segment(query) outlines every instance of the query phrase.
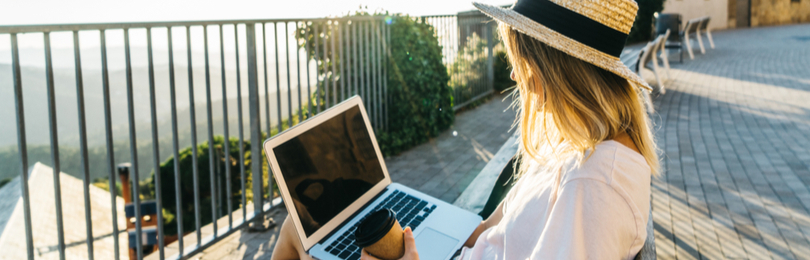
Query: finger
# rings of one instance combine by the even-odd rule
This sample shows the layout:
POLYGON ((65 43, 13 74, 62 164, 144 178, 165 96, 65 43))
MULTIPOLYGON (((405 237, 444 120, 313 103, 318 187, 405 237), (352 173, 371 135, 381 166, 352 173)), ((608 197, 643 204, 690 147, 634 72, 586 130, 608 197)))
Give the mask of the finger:
POLYGON ((372 256, 365 251, 365 249, 362 249, 361 252, 361 260, 380 260, 375 257, 372 256))
POLYGON ((409 256, 407 258, 405 257, 402 258, 411 259, 418 259, 418 254, 417 249, 415 244, 415 240, 411 227, 407 227, 404 231, 404 240, 405 252, 405 256, 409 256))

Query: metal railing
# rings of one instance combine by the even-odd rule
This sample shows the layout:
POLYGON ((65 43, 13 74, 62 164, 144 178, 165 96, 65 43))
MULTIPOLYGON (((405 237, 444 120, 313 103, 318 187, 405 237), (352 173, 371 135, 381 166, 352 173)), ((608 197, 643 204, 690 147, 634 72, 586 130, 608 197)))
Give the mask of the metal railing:
POLYGON ((495 22, 479 11, 469 11, 451 15, 422 16, 422 20, 435 28, 436 35, 443 52, 443 62, 447 68, 451 80, 447 83, 453 90, 454 110, 461 108, 477 100, 492 94, 493 90, 494 74, 493 65, 494 61, 493 50, 497 44, 497 37, 495 33, 495 22))
MULTIPOLYGON (((0 36, 9 35, 11 46, 11 63, 16 114, 17 147, 19 152, 21 184, 25 229, 25 241, 28 259, 34 259, 35 251, 28 172, 29 164, 24 97, 24 87, 18 36, 25 34, 41 35, 44 45, 50 152, 53 174, 58 258, 65 259, 66 244, 60 185, 60 144, 57 132, 57 120, 68 120, 57 107, 57 101, 51 43, 51 33, 72 32, 76 99, 78 112, 81 176, 84 182, 83 196, 85 205, 86 245, 89 260, 94 258, 94 241, 89 189, 91 172, 88 157, 88 140, 103 139, 106 155, 104 171, 108 179, 115 259, 119 259, 119 234, 115 179, 116 165, 113 114, 111 107, 119 101, 111 99, 111 81, 106 33, 122 30, 125 56, 126 113, 132 180, 134 219, 141 220, 141 175, 154 170, 154 198, 157 205, 157 243, 159 258, 183 258, 201 251, 221 238, 251 223, 263 224, 263 211, 274 206, 273 180, 269 177, 266 187, 259 181, 253 181, 251 187, 246 187, 246 143, 250 142, 250 155, 262 155, 263 134, 270 136, 354 95, 362 96, 375 129, 386 128, 386 57, 382 54, 387 45, 389 29, 383 18, 378 16, 344 18, 123 23, 10 26, 0 26, 0 36), (184 217, 182 209, 192 203, 181 195, 181 183, 186 186, 189 180, 181 178, 180 155, 180 139, 186 137, 186 132, 181 133, 178 111, 179 68, 174 50, 179 47, 173 34, 185 34, 187 76, 192 176, 195 231, 183 230, 184 217), (207 151, 198 151, 196 102, 200 102, 194 82, 201 66, 192 62, 197 56, 192 47, 200 35, 192 32, 202 28, 205 89, 205 108, 207 135, 213 234, 206 238, 202 237, 200 170, 197 156, 207 151), (82 56, 88 52, 81 49, 80 34, 98 32, 104 117, 91 119, 103 121, 104 131, 97 136, 88 136, 85 80, 82 56), (173 163, 178 252, 170 257, 165 254, 163 204, 163 183, 160 172, 161 148, 158 117, 171 117, 171 156, 173 163), (143 112, 133 96, 141 95, 133 75, 133 58, 130 33, 145 33, 148 78, 149 120, 141 121, 135 115, 143 112), (153 57, 155 41, 152 34, 158 31, 165 33, 167 58, 169 105, 170 111, 158 111, 158 100, 165 97, 156 93, 156 65, 153 57), (215 148, 214 106, 212 74, 216 74, 215 63, 211 62, 209 42, 218 38, 222 115, 224 147, 215 148), (150 125, 151 141, 151 165, 139 161, 137 125, 150 125), (233 181, 232 175, 239 174, 241 190, 239 205, 233 205, 232 183, 226 184, 226 204, 220 201, 221 185, 216 183, 222 167, 228 181, 233 181), (237 100, 238 158, 232 158, 230 142, 229 97, 237 100), (247 91, 248 140, 244 135, 243 91, 247 91), (223 206, 227 207, 228 226, 218 229, 217 220, 224 216, 218 213, 223 206), (217 160, 228 162, 238 159, 239 171, 231 173, 231 167, 218 166, 217 160), (184 234, 196 232, 196 245, 184 245, 184 234), (249 214, 247 197, 248 189, 252 190, 253 211, 249 214), (268 54, 268 32, 272 30, 273 50, 268 54), (268 55, 275 64, 275 77, 268 68, 268 55), (233 216, 234 206, 241 208, 241 220, 233 216), (275 111, 271 111, 271 95, 275 95, 275 111), (243 86, 243 72, 247 74, 246 90, 243 86), (264 129, 262 129, 262 101, 264 105, 264 129), (285 77, 281 72, 286 67, 286 85, 282 83, 285 77), (270 88, 275 79, 275 92, 270 88), (225 66, 236 60, 230 69, 225 66)), ((252 180, 262 180, 264 158, 253 157, 250 169, 252 180)), ((135 240, 144 241, 141 221, 135 221, 135 240)), ((137 259, 143 259, 143 245, 137 241, 135 251, 137 259)))
MULTIPOLYGON (((263 140, 355 95, 362 96, 374 129, 387 129, 387 51, 391 28, 382 16, 357 16, 345 18, 206 21, 0 26, 0 36, 10 39, 10 62, 15 110, 21 193, 27 257, 33 259, 41 245, 35 245, 32 216, 31 193, 29 182, 29 140, 48 139, 49 155, 53 169, 56 245, 47 245, 65 259, 67 246, 86 244, 88 259, 94 259, 94 241, 90 192, 91 176, 104 177, 109 190, 114 258, 121 256, 119 234, 128 228, 119 228, 116 186, 116 164, 130 162, 133 219, 141 220, 143 199, 154 199, 157 209, 157 254, 159 258, 185 258, 201 251, 236 230, 264 222, 263 213, 281 201, 273 191, 273 179, 264 175, 264 158, 255 159, 248 155, 260 155, 263 140), (59 150, 65 148, 64 131, 58 122, 70 121, 71 111, 77 111, 78 167, 70 168, 83 182, 85 241, 66 241, 60 178, 61 167, 59 150), (28 80, 32 70, 23 66, 27 54, 20 51, 20 36, 29 40, 40 36, 44 55, 44 86, 28 80), (23 111, 36 105, 47 106, 47 138, 27 135, 26 115, 36 130, 36 113, 23 111), (163 204, 170 200, 175 204, 176 240, 170 250, 165 238, 163 204), (53 42, 70 47, 71 63, 54 66, 53 42), (75 107, 68 106, 57 85, 73 84, 75 80, 75 107), (123 77, 116 77, 114 48, 123 47, 123 77), (211 223, 203 226, 203 203, 202 196, 210 196, 211 223), (47 99, 37 100, 22 92, 44 87, 47 99), (154 195, 143 194, 142 180, 151 173, 154 195), (86 92, 101 96, 97 112, 87 103, 86 92), (81 39, 92 39, 98 43, 97 50, 82 48, 81 39), (207 152, 198 141, 198 127, 206 130, 207 152), (90 70, 84 57, 98 57, 101 66, 90 70), (193 230, 185 230, 183 222, 193 218, 193 230), (98 93, 85 88, 99 80, 98 93), (126 113, 117 114, 114 107, 124 104, 126 113), (228 226, 218 227, 217 221, 226 217, 228 226), (183 187, 193 186, 190 195, 183 195, 183 187), (189 165, 181 166, 180 159, 191 157, 189 165), (200 118, 196 110, 201 104, 206 108, 200 118), (215 132, 221 133, 223 142, 217 145, 215 132), (174 159, 161 165, 161 155, 174 159), (187 207, 193 207, 192 217, 183 213, 187 207), (93 158, 88 153, 100 150, 105 151, 93 158), (206 166, 209 171, 207 180, 201 176, 206 166), (145 45, 145 50, 130 46, 134 43, 145 45), (162 178, 161 169, 174 174, 162 178), (233 144, 239 146, 238 152, 231 152, 233 144), (155 62, 162 57, 166 64, 155 62), (221 114, 216 106, 221 101, 221 114), (230 142, 235 129, 235 142, 230 142), (187 170, 192 176, 182 177, 187 170), (210 188, 200 184, 208 181, 210 188)), ((492 21, 476 10, 456 15, 426 16, 418 18, 434 27, 450 77, 448 84, 453 88, 454 111, 493 93, 493 50, 497 44, 492 21)), ((142 221, 134 221, 134 241, 145 241, 142 221)), ((144 258, 143 243, 134 243, 135 259, 144 258)))

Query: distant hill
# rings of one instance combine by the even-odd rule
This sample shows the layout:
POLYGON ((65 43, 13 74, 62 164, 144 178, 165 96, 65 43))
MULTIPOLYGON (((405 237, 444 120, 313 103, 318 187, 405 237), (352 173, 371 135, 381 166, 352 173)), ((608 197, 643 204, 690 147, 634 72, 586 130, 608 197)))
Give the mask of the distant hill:
MULTIPOLYGON (((44 68, 34 67, 21 67, 22 75, 26 131, 31 163, 38 161, 50 162, 47 93, 44 68)), ((54 79, 58 134, 63 171, 76 176, 77 172, 69 169, 74 163, 78 169, 79 162, 66 161, 69 153, 78 152, 78 117, 74 68, 54 68, 54 79)), ((17 152, 16 118, 10 64, 0 64, 0 123, 0 135, 7 138, 0 138, 0 180, 19 175, 19 156, 17 152)), ((83 74, 88 142, 91 151, 97 149, 106 157, 102 84, 100 70, 84 69, 83 74)), ((139 157, 148 156, 139 160, 140 165, 147 165, 151 172, 151 125, 148 74, 147 67, 137 67, 132 69, 136 132, 139 145, 139 157)), ((126 85, 126 75, 124 70, 109 71, 113 139, 116 144, 116 161, 129 161, 129 136, 126 85)), ((169 88, 168 65, 155 66, 156 107, 158 120, 158 133, 161 145, 161 159, 171 155, 171 104, 169 88)), ((190 124, 188 68, 183 66, 175 66, 175 85, 177 104, 178 124, 182 148, 190 145, 190 124)), ((198 135, 198 143, 207 140, 207 124, 205 70, 198 67, 195 61, 194 74, 194 97, 198 135)), ((212 106, 212 116, 215 134, 223 134, 221 68, 211 66, 210 71, 212 106)), ((237 124, 236 77, 235 70, 226 70, 228 103, 229 127, 231 134, 236 137, 237 124)), ((275 68, 269 67, 268 72, 271 125, 278 122, 278 99, 276 92, 275 68)), ((282 120, 289 115, 287 93, 286 68, 280 68, 281 102, 282 120)), ((247 73, 243 68, 241 79, 245 133, 249 124, 248 114, 247 73)), ((262 129, 266 130, 264 78, 262 70, 260 74, 260 101, 262 129)), ((298 109, 297 81, 293 67, 291 81, 293 96, 292 101, 293 111, 298 109)), ((105 176, 106 163, 101 159, 102 167, 95 171, 91 166, 92 178, 105 176)), ((315 91, 315 78, 312 72, 311 90, 315 91)), ((301 99, 306 102, 307 94, 304 86, 301 99)), ((305 71, 302 70, 302 85, 306 84, 305 71)), ((141 172, 148 171, 142 166, 141 172)))

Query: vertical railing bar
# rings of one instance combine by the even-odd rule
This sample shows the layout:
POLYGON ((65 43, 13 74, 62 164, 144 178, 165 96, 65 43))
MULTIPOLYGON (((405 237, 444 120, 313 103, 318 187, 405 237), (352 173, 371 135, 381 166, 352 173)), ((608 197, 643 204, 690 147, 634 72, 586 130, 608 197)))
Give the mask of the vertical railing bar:
MULTIPOLYGON (((275 57, 275 62, 277 90, 276 94, 277 98, 278 116, 277 120, 279 124, 277 125, 279 133, 283 131, 282 114, 281 94, 280 79, 279 61, 278 42, 278 26, 274 21, 273 25, 274 39, 275 45, 274 43, 275 53, 274 51, 275 57)), ((268 129, 268 136, 270 133, 268 129)), ((266 27, 266 24, 262 25, 266 27)))
POLYGON ((447 39, 449 38, 449 35, 447 31, 447 17, 441 17, 437 18, 437 30, 441 30, 442 34, 443 37, 439 38, 442 46, 443 56, 443 61, 445 65, 449 68, 449 47, 447 43, 447 39))
POLYGON ((315 104, 318 114, 321 110, 320 102, 320 98, 322 94, 321 86, 320 73, 320 66, 317 61, 321 58, 318 50, 320 45, 319 40, 320 36, 317 24, 313 22, 312 26, 314 31, 315 47, 314 45, 315 57, 314 59, 316 67, 316 92, 317 92, 315 100, 315 104))
MULTIPOLYGON (((101 61, 102 69, 101 69, 105 124, 105 131, 108 166, 107 172, 109 172, 108 187, 115 187, 116 180, 115 173, 115 162, 113 140, 110 97, 109 84, 109 79, 107 65, 107 56, 105 31, 102 29, 100 32, 100 41, 101 61)), ((119 234, 117 218, 117 210, 112 210, 112 218, 113 236, 115 260, 120 259, 119 244, 119 234)), ((109 188, 111 199, 111 209, 117 209, 117 202, 116 189, 109 188)))
POLYGON ((471 20, 467 26, 467 36, 468 42, 467 46, 472 46, 468 50, 470 53, 470 59, 468 59, 467 66, 468 70, 466 74, 467 79, 472 81, 471 83, 469 99, 467 100, 471 100, 476 96, 478 92, 479 83, 477 78, 472 75, 477 73, 473 67, 473 65, 477 60, 477 39, 471 36, 476 35, 474 19, 469 19, 471 20))
POLYGON ((131 57, 129 42, 129 29, 125 27, 124 32, 125 56, 126 66, 127 103, 129 126, 131 162, 131 167, 130 171, 133 177, 129 179, 132 182, 133 202, 135 217, 137 221, 135 221, 136 230, 136 241, 137 258, 138 260, 143 259, 142 243, 139 242, 144 240, 143 239, 141 219, 141 202, 139 196, 140 189, 137 150, 136 130, 135 123, 132 74, 131 57))
POLYGON ((232 211, 233 211, 231 198, 233 193, 232 192, 231 182, 232 178, 231 176, 230 149, 229 124, 228 113, 228 105, 226 77, 225 60, 223 29, 224 24, 219 24, 219 39, 221 59, 221 70, 222 90, 222 94, 224 130, 224 156, 226 179, 226 189, 227 197, 228 225, 229 229, 233 229, 232 220, 232 211))
MULTIPOLYGON (((467 74, 468 57, 466 54, 469 35, 469 27, 463 24, 463 37, 460 37, 460 40, 465 44, 459 44, 459 53, 464 53, 460 68, 460 84, 464 84, 463 93, 462 98, 465 98, 464 102, 468 100, 464 97, 469 94, 470 84, 467 74)), ((462 35, 461 29, 460 27, 459 35, 462 35)))
MULTIPOLYGON (((306 72, 307 94, 307 104, 308 102, 307 118, 312 117, 312 100, 311 95, 312 95, 310 78, 311 80, 310 71, 310 64, 311 54, 310 56, 311 44, 308 35, 305 37, 306 53, 306 72)), ((309 22, 305 22, 304 24, 308 29, 310 26, 309 22)), ((305 32, 307 31, 309 30, 305 30, 305 32)), ((317 66, 317 60, 316 63, 317 66)))
MULTIPOLYGON (((262 165, 261 161, 265 161, 261 157, 261 120, 259 113, 258 73, 257 66, 255 24, 247 23, 246 27, 248 63, 248 75, 249 105, 251 141, 251 167, 252 167, 254 214, 254 226, 263 226, 263 221, 262 184, 262 165)), ((277 26, 273 26, 277 29, 277 26)))
POLYGON ((364 105, 366 103, 366 84, 365 77, 366 71, 365 67, 366 55, 366 46, 365 27, 363 22, 359 22, 357 25, 357 30, 360 32, 357 32, 358 38, 359 43, 360 41, 360 48, 357 52, 359 56, 358 57, 358 66, 360 66, 360 75, 357 76, 360 81, 360 97, 362 97, 364 105))
MULTIPOLYGON (((262 23, 262 39, 263 59, 264 79, 265 95, 266 123, 266 127, 268 135, 271 131, 270 106, 270 102, 269 97, 270 96, 269 87, 267 63, 266 33, 266 29, 267 23, 262 23)), ((277 28, 274 22, 274 33, 277 28)), ((279 113, 281 113, 280 108, 279 109, 279 113)))
MULTIPOLYGON (((23 206, 25 230, 25 235, 27 258, 30 260, 34 260, 34 250, 30 203, 28 176, 28 158, 26 138, 22 84, 19 56, 19 51, 17 38, 17 34, 13 33, 10 36, 12 51, 12 74, 14 87, 15 103, 17 126, 18 150, 20 155, 21 183, 21 193, 23 202, 23 206)), ((116 238, 116 250, 117 248, 117 236, 113 236, 116 238)))
MULTIPOLYGON (((480 75, 481 71, 473 71, 473 65, 477 62, 480 57, 480 53, 478 51, 478 46, 481 40, 480 35, 478 38, 474 38, 472 43, 473 49, 471 50, 473 58, 469 65, 471 69, 471 74, 476 74, 475 78, 475 87, 470 99, 471 100, 478 95, 481 91, 481 79, 480 75)), ((476 24, 474 19, 473 22, 470 26, 471 30, 471 34, 475 34, 478 30, 479 27, 477 23, 476 24)))
POLYGON ((382 41, 382 35, 380 32, 380 21, 376 21, 374 24, 374 52, 377 56, 374 60, 374 72, 377 76, 375 82, 376 86, 374 88, 377 94, 376 101, 375 101, 378 105, 374 106, 375 112, 375 117, 377 121, 377 129, 382 129, 382 122, 380 117, 382 102, 382 53, 379 51, 382 50, 382 46, 380 44, 382 41))
POLYGON ((94 259, 92 223, 92 218, 91 214, 89 189, 90 181, 88 160, 86 127, 83 84, 80 52, 78 31, 73 31, 73 36, 74 54, 76 82, 77 100, 79 127, 80 149, 81 156, 80 163, 83 174, 83 193, 85 209, 85 218, 88 254, 88 259, 94 259))
POLYGON ((384 128, 386 131, 390 128, 388 123, 390 119, 389 116, 389 104, 390 104, 387 92, 387 84, 388 80, 387 73, 387 68, 390 62, 390 52, 389 48, 390 38, 390 25, 385 22, 385 40, 383 41, 384 57, 383 77, 384 79, 383 83, 384 99, 385 100, 384 105, 384 120, 385 126, 384 128))
POLYGON ((469 55, 465 55, 464 64, 464 74, 463 78, 466 83, 466 92, 465 101, 469 101, 474 96, 475 82, 470 75, 472 70, 470 65, 474 59, 475 53, 473 39, 471 39, 472 34, 471 25, 469 25, 469 19, 467 19, 464 26, 465 30, 464 45, 463 44, 465 54, 471 54, 469 55), (467 48, 471 46, 474 48, 467 48))
POLYGON ((50 138, 51 158, 53 166, 54 191, 55 197, 56 216, 58 247, 59 255, 61 260, 65 260, 65 249, 63 219, 62 211, 60 171, 59 152, 56 115, 55 96, 53 73, 53 67, 51 55, 50 39, 49 32, 44 32, 45 55, 46 69, 46 77, 48 101, 49 128, 50 132, 50 138))
POLYGON ((475 92, 477 84, 475 80, 471 74, 474 72, 471 65, 475 60, 475 39, 471 37, 475 32, 472 29, 473 25, 469 18, 467 21, 464 26, 465 30, 465 42, 464 46, 465 50, 470 55, 466 56, 465 55, 464 78, 467 84, 467 95, 465 101, 470 101, 475 96, 475 92))
MULTIPOLYGON (((221 156, 222 148, 216 148, 215 146, 214 153, 214 157, 218 159, 214 160, 215 163, 215 177, 216 183, 222 183, 218 180, 220 180, 221 172, 220 167, 221 169, 221 164, 219 159, 221 156)), ((220 198, 222 198, 222 190, 219 186, 219 184, 217 184, 215 189, 216 191, 217 204, 217 208, 215 208, 217 219, 214 220, 216 223, 220 215, 219 210, 223 207, 220 198)), ((226 233, 228 232, 230 231, 226 231, 226 233)))
POLYGON ((210 82, 209 50, 208 45, 208 25, 203 25, 203 34, 205 69, 206 102, 207 123, 208 133, 208 155, 209 167, 210 191, 212 210, 212 215, 213 237, 217 238, 217 221, 218 217, 217 213, 216 180, 215 160, 213 130, 212 106, 210 82))
MULTIPOLYGON (((479 27, 481 28, 482 32, 481 43, 487 45, 483 46, 483 52, 479 54, 479 59, 483 59, 488 57, 486 53, 488 51, 488 44, 486 36, 489 32, 488 28, 483 24, 483 20, 479 19, 479 27)), ((488 58, 484 64, 485 64, 481 71, 484 76, 480 78, 481 84, 481 93, 485 93, 487 91, 488 81, 488 70, 487 72, 488 64, 488 58)))
POLYGON ((324 97, 323 95, 324 109, 329 108, 329 88, 331 83, 329 79, 331 75, 330 76, 329 65, 325 62, 329 56, 329 52, 326 48, 329 44, 326 39, 326 37, 330 37, 327 31, 329 28, 329 22, 324 20, 323 27, 323 85, 324 97))
MULTIPOLYGON (((453 60, 456 58, 450 58, 454 53, 452 49, 452 39, 453 39, 451 31, 451 26, 452 20, 451 22, 452 17, 448 15, 444 20, 445 25, 444 28, 446 35, 445 42, 447 45, 447 63, 448 71, 450 79, 450 84, 455 87, 453 68, 453 60)), ((452 90, 453 102, 454 104, 458 102, 455 95, 455 89, 453 86, 452 90)))
MULTIPOLYGON (((287 91, 288 101, 288 126, 292 128, 293 118, 292 93, 291 86, 290 60, 289 41, 289 34, 288 30, 289 26, 288 22, 284 22, 285 44, 285 57, 286 63, 287 81, 287 85, 288 93, 287 91)), ((271 199, 270 203, 272 204, 272 188, 271 190, 271 199)), ((272 186, 272 181, 268 182, 269 183, 271 188, 272 186)), ((277 95, 281 95, 280 91, 277 95)), ((263 159, 262 162, 266 162, 263 159)))
POLYGON ((337 76, 336 61, 337 63, 336 56, 336 49, 335 42, 337 35, 337 21, 333 20, 330 29, 331 33, 330 37, 331 45, 331 56, 330 60, 331 66, 331 74, 330 80, 332 88, 332 96, 333 94, 332 107, 339 102, 337 99, 338 98, 337 85, 337 76))
POLYGON ((381 23, 382 21, 376 21, 375 24, 375 29, 376 39, 375 45, 377 58, 375 62, 376 63, 377 85, 376 87, 377 91, 377 103, 376 110, 377 128, 382 129, 382 99, 383 98, 382 93, 382 67, 382 44, 381 23))
POLYGON ((456 59, 454 63, 458 65, 454 73, 455 81, 457 88, 455 92, 457 102, 461 104, 461 92, 463 91, 463 87, 461 85, 461 71, 463 67, 463 59, 461 51, 461 38, 460 28, 461 30, 460 24, 458 18, 456 18, 453 29, 454 29, 454 33, 455 37, 454 42, 454 48, 456 59))
POLYGON ((380 130, 383 128, 382 115, 382 109, 383 101, 382 90, 383 92, 382 83, 383 80, 382 75, 382 61, 383 57, 382 48, 382 43, 383 39, 381 29, 381 24, 385 21, 377 21, 375 24, 376 29, 375 30, 377 38, 376 45, 377 61, 376 59, 377 67, 376 66, 377 74, 377 90, 378 96, 377 100, 378 104, 376 108, 377 110, 377 119, 378 121, 377 126, 380 130))
POLYGON ((368 113, 372 112, 371 106, 372 96, 371 90, 372 88, 371 75, 372 73, 370 65, 372 57, 371 56, 371 40, 370 36, 371 32, 371 23, 369 20, 365 23, 363 35, 364 46, 362 50, 365 54, 364 65, 365 71, 364 76, 366 96, 366 109, 368 113))
POLYGON ((376 82, 377 78, 376 69, 376 46, 375 39, 376 41, 375 32, 375 24, 373 21, 369 21, 369 49, 370 57, 369 64, 370 68, 369 73, 370 80, 369 89, 369 105, 366 109, 368 110, 368 115, 372 123, 373 128, 376 130, 378 127, 377 115, 376 111, 377 101, 376 97, 377 93, 377 86, 376 82))
MULTIPOLYGON (((480 92, 480 77, 476 76, 472 76, 481 72, 476 70, 473 66, 477 61, 479 56, 478 55, 477 47, 481 37, 475 38, 473 36, 470 46, 473 47, 469 50, 471 53, 471 59, 468 64, 469 71, 467 77, 473 79, 473 87, 471 88, 470 101, 480 92)), ((468 27, 470 32, 467 37, 470 37, 477 33, 477 26, 473 18, 468 27)))
MULTIPOLYGON (((484 77, 481 77, 481 75, 486 75, 486 71, 481 71, 481 69, 479 66, 479 70, 474 73, 479 75, 477 76, 478 80, 478 90, 473 97, 475 97, 482 93, 484 93, 484 77)), ((478 61, 483 53, 479 53, 477 49, 478 49, 478 46, 484 39, 482 34, 475 43, 476 48, 475 55, 475 62, 479 62, 478 61)), ((476 28, 480 28, 483 35, 484 30, 480 24, 476 23, 476 28)))
POLYGON ((338 57, 340 61, 340 84, 341 92, 340 101, 345 100, 347 95, 346 91, 347 91, 346 85, 344 59, 345 61, 344 54, 344 49, 345 45, 344 36, 344 27, 346 27, 345 22, 341 22, 338 28, 340 38, 338 41, 339 45, 339 52, 338 57))
MULTIPOLYGON (((296 67, 297 81, 298 103, 298 112, 299 124, 303 119, 302 101, 301 84, 301 78, 300 53, 300 49, 299 49, 297 37, 294 37, 295 45, 296 67)), ((296 28, 294 34, 297 36, 300 31, 299 22, 295 22, 295 26, 296 28)))
POLYGON ((176 203, 176 209, 177 213, 176 217, 178 242, 178 255, 182 257, 184 247, 183 216, 181 180, 179 161, 179 142, 177 122, 177 108, 175 82, 175 77, 173 53, 172 28, 167 26, 168 45, 169 79, 171 106, 172 134, 173 158, 173 163, 176 203))
POLYGON ((234 24, 235 53, 236 59, 235 65, 236 69, 237 97, 238 128, 239 144, 239 160, 241 193, 242 221, 247 221, 247 212, 246 183, 246 175, 244 161, 245 155, 244 146, 243 115, 242 95, 241 94, 241 74, 240 69, 238 31, 238 24, 234 24))
POLYGON ((360 95, 359 87, 358 64, 358 36, 357 32, 359 25, 359 21, 353 21, 351 26, 352 30, 352 43, 353 47, 352 48, 352 56, 353 56, 351 64, 353 68, 352 78, 353 92, 356 95, 360 95))
MULTIPOLYGON (((454 87, 453 81, 452 66, 450 55, 452 54, 451 47, 449 43, 451 38, 450 29, 450 16, 442 18, 443 28, 442 28, 445 33, 444 43, 445 45, 446 63, 445 63, 448 69, 449 82, 447 83, 454 87)), ((456 103, 455 96, 455 89, 451 89, 453 96, 453 103, 456 103)))
POLYGON ((197 157, 198 153, 197 148, 197 132, 196 115, 194 97, 193 72, 191 43, 190 36, 190 26, 186 26, 187 60, 188 58, 189 109, 190 113, 191 133, 192 163, 192 172, 194 197, 195 213, 196 243, 198 247, 201 245, 201 233, 200 198, 199 177, 197 157))
POLYGON ((455 38, 453 35, 453 17, 447 17, 447 25, 446 29, 448 34, 447 40, 448 44, 448 65, 451 69, 449 70, 450 76, 450 80, 453 85, 452 93, 454 100, 454 104, 459 102, 458 101, 456 93, 457 87, 455 74, 454 70, 454 66, 455 62, 458 58, 457 52, 455 50, 455 44, 453 44, 455 38))
MULTIPOLYGON (((471 70, 468 76, 472 78, 475 74, 474 80, 475 84, 471 96, 470 100, 477 96, 481 91, 481 85, 480 78, 481 72, 477 67, 473 67, 480 57, 480 53, 478 51, 478 45, 480 42, 481 38, 480 36, 477 38, 473 38, 472 45, 473 47, 471 51, 472 56, 472 60, 469 64, 469 68, 471 68, 471 70)), ((470 26, 471 30, 470 37, 477 32, 478 26, 473 19, 470 26)))
POLYGON ((148 67, 150 95, 151 121, 153 155, 155 190, 155 197, 157 209, 157 218, 158 246, 160 259, 164 259, 164 232, 162 208, 163 208, 162 197, 162 177, 160 173, 160 158, 159 151, 158 126, 156 107, 155 83, 152 46, 151 31, 152 28, 146 28, 147 36, 148 67))
POLYGON ((345 49, 345 55, 341 55, 341 64, 347 63, 345 64, 346 70, 346 74, 341 75, 346 77, 346 84, 344 87, 346 90, 347 98, 352 97, 354 94, 352 86, 353 85, 351 76, 353 72, 351 69, 351 54, 351 42, 354 40, 351 36, 351 30, 353 21, 347 19, 345 26, 345 31, 344 33, 345 39, 342 41, 345 49))

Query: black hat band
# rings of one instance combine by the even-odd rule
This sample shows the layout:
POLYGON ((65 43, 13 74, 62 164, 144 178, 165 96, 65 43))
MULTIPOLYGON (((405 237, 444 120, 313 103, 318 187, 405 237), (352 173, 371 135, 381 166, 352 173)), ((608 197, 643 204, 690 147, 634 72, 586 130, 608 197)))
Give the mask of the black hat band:
POLYGON ((619 58, 624 47, 628 35, 576 12, 556 4, 548 0, 520 0, 511 8, 516 12, 565 36, 606 54, 619 58))

